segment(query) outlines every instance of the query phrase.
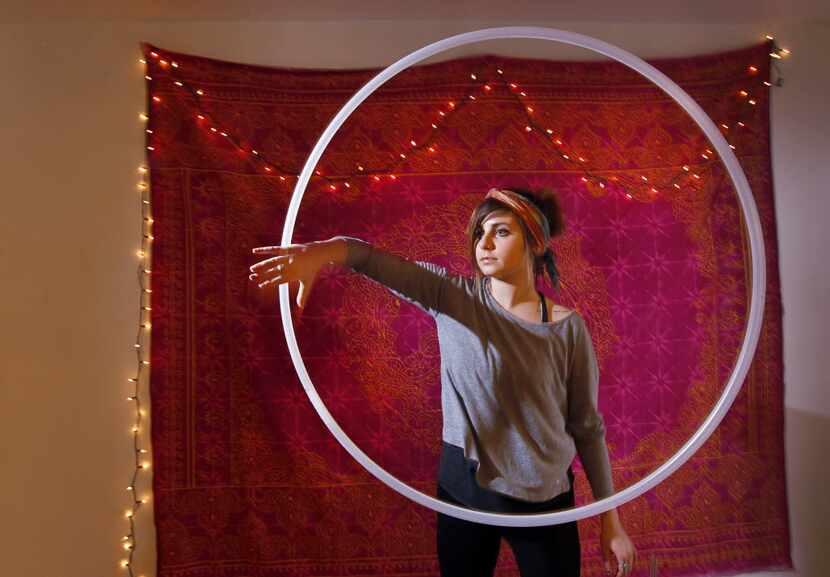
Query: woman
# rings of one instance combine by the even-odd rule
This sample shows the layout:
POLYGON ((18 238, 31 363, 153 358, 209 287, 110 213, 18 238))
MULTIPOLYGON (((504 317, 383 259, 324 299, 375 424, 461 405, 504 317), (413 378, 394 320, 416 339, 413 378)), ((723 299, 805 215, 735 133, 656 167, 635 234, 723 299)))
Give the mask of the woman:
MULTIPOLYGON (((553 192, 492 188, 471 215, 467 230, 475 278, 451 275, 442 266, 423 261, 408 261, 355 238, 342 236, 303 245, 254 248, 255 254, 275 255, 252 265, 250 278, 261 286, 299 281, 298 306, 303 308, 320 268, 327 264, 345 265, 387 287, 390 291, 436 318, 441 356, 443 439, 437 489, 439 499, 477 509, 510 513, 542 512, 574 507, 572 459, 578 452, 596 500, 614 493, 603 420, 597 409, 598 369, 591 338, 583 318, 576 312, 556 305, 535 287, 537 278, 547 272, 552 285, 558 289, 558 274, 548 240, 563 231, 562 213, 553 192)), ((437 513, 437 547, 442 576, 492 576, 503 536, 510 544, 522 576, 579 576, 581 555, 576 522, 540 527, 516 528, 478 524, 437 513)), ((626 577, 631 571, 637 554, 614 509, 601 515, 601 540, 606 573, 626 577), (617 560, 617 571, 611 571, 613 557, 617 560)))

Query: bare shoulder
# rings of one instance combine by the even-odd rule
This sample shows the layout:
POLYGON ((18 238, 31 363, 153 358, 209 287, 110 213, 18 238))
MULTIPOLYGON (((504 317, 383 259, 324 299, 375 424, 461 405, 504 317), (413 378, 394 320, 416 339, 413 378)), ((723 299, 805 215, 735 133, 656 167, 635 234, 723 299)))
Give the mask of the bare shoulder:
POLYGON ((557 304, 549 298, 546 297, 549 312, 551 310, 551 322, 556 322, 564 319, 574 312, 573 309, 568 308, 562 305, 557 304))

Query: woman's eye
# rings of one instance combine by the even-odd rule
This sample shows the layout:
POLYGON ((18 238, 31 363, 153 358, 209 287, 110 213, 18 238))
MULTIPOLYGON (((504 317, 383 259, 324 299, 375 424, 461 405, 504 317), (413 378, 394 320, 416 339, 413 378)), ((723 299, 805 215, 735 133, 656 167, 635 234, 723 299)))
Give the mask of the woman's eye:
POLYGON ((506 229, 501 229, 497 232, 500 233, 510 234, 508 233, 510 232, 506 229))

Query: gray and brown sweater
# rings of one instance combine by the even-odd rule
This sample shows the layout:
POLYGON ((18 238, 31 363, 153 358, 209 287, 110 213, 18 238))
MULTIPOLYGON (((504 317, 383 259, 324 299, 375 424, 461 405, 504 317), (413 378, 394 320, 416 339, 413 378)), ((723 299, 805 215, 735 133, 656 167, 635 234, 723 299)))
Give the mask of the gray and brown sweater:
POLYGON ((377 248, 355 237, 339 236, 347 242, 346 266, 388 288, 394 295, 420 308, 436 320, 441 361, 441 398, 443 417, 443 443, 438 482, 456 498, 468 505, 489 508, 486 497, 502 497, 536 503, 549 500, 571 489, 569 466, 578 452, 596 500, 614 493, 603 418, 597 406, 599 372, 591 337, 584 320, 576 311, 557 321, 545 323, 525 321, 503 308, 488 291, 486 279, 477 288, 473 278, 451 274, 442 266, 424 261, 410 261, 377 248))

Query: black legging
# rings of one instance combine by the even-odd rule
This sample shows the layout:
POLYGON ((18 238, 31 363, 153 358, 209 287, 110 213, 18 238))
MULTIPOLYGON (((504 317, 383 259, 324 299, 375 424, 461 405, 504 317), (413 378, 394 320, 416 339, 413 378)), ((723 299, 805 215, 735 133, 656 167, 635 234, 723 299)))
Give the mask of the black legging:
MULTIPOLYGON (((437 512, 437 546, 441 577, 492 577, 498 556, 502 537, 507 540, 512 550, 522 577, 580 577, 581 552, 578 530, 576 521, 555 525, 532 527, 507 527, 475 523, 437 512)), ((544 512, 574 507, 573 486, 569 491, 543 503, 531 504, 516 501, 516 513, 544 512)), ((454 498, 439 484, 437 488, 438 499, 465 506, 454 498)))

